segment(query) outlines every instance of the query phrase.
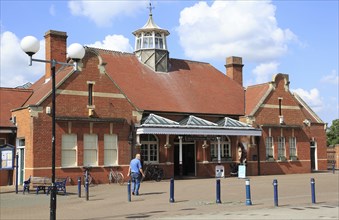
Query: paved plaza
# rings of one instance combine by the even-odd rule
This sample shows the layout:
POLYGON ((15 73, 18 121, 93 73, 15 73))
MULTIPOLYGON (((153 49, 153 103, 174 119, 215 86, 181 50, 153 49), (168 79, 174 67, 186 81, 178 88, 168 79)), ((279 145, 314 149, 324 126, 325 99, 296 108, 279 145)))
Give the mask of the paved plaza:
MULTIPOLYGON (((250 177, 251 199, 252 205, 246 207, 246 198, 245 179, 239 179, 234 177, 221 179, 221 204, 216 204, 216 178, 174 180, 174 203, 169 203, 170 193, 170 181, 166 180, 159 182, 147 181, 142 183, 139 196, 132 196, 131 202, 128 201, 127 190, 127 185, 108 184, 96 185, 90 188, 90 194, 88 202, 82 186, 82 197, 78 198, 78 186, 67 186, 68 196, 57 195, 57 219, 82 219, 87 220, 106 219, 223 219, 339 219, 339 175, 338 171, 334 174, 330 172, 322 172, 307 174, 279 175, 269 176, 256 176, 250 177), (274 206, 273 183, 274 178, 278 180, 278 207, 274 206), (312 203, 310 178, 315 178, 316 204, 312 203)), ((17 195, 13 186, 0 187, 0 219, 49 219, 49 210, 50 197, 41 193, 37 195, 33 192, 23 195, 21 186, 17 195)))

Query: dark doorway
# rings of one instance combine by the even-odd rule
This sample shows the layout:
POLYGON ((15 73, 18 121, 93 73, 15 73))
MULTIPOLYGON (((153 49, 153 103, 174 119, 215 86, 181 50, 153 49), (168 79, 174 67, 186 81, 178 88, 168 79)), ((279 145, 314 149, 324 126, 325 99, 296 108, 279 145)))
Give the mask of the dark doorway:
MULTIPOLYGON (((182 158, 183 176, 195 176, 195 144, 182 144, 182 158)), ((179 176, 180 175, 179 162, 179 144, 176 144, 174 147, 174 172, 175 176, 179 176)))

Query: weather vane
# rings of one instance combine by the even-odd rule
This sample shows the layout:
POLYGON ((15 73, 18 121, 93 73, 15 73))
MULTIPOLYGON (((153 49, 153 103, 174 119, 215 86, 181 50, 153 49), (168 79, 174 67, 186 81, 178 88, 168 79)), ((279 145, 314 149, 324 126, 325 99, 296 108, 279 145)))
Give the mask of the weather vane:
POLYGON ((149 7, 146 7, 149 9, 150 13, 151 16, 152 14, 152 9, 156 8, 151 6, 153 5, 152 4, 150 0, 149 7))

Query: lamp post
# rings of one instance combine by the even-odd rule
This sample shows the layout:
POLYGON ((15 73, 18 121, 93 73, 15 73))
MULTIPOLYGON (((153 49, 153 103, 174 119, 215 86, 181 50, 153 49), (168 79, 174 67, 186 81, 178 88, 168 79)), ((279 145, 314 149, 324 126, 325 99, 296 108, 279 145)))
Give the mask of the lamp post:
POLYGON ((50 201, 50 220, 56 220, 56 197, 55 174, 55 117, 55 95, 56 91, 55 84, 55 67, 58 63, 64 66, 73 66, 76 72, 78 68, 77 62, 83 58, 85 54, 85 48, 81 45, 76 43, 69 46, 68 51, 68 55, 75 63, 68 63, 56 61, 55 59, 49 60, 33 59, 32 56, 38 51, 40 47, 39 42, 35 37, 31 36, 27 36, 22 39, 20 45, 22 49, 30 58, 29 62, 29 66, 31 66, 33 61, 38 62, 51 63, 52 90, 52 109, 51 113, 52 117, 52 187, 50 201))

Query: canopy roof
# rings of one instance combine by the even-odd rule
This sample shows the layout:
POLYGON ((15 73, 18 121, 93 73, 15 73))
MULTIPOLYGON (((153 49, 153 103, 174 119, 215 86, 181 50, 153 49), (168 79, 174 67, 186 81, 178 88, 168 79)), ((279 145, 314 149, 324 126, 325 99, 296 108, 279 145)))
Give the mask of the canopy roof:
POLYGON ((150 115, 141 120, 141 125, 137 127, 137 134, 161 134, 184 135, 219 135, 242 136, 261 136, 261 129, 256 129, 245 123, 240 122, 234 119, 226 117, 216 123, 211 122, 207 120, 191 115, 183 120, 179 122, 174 121, 154 114, 150 114, 150 115))

